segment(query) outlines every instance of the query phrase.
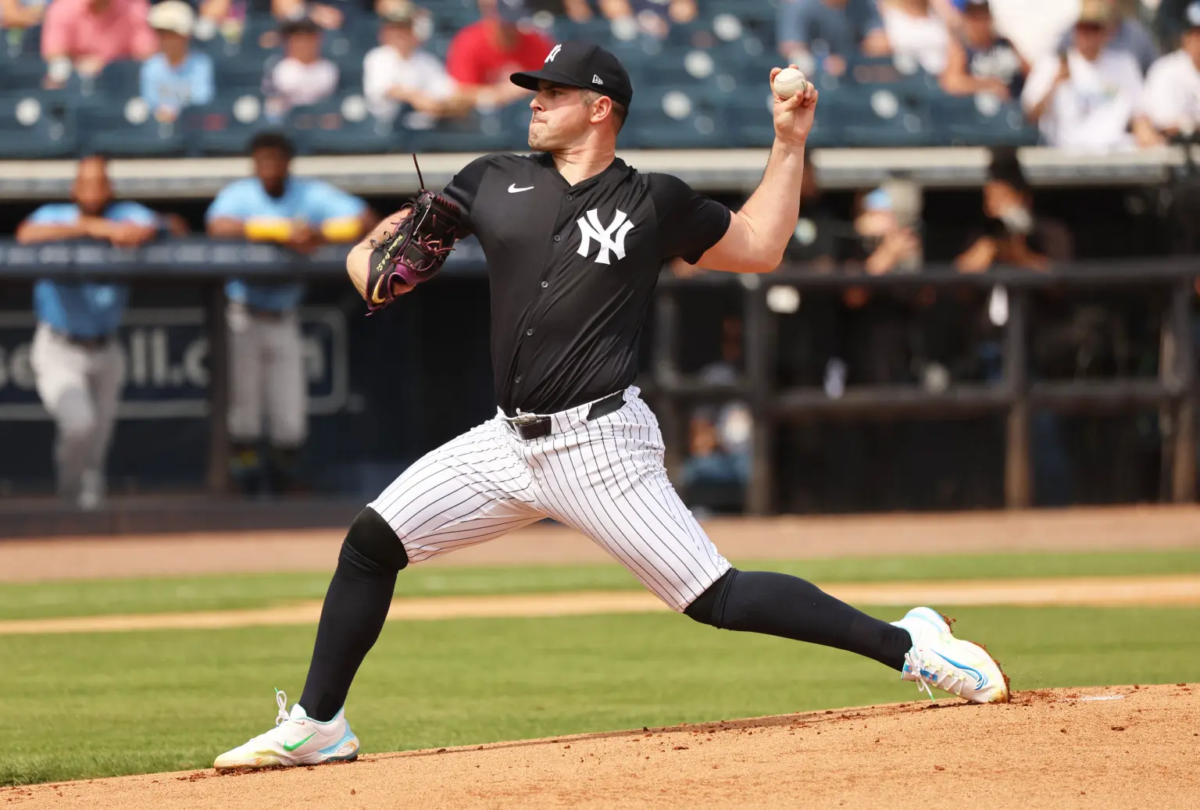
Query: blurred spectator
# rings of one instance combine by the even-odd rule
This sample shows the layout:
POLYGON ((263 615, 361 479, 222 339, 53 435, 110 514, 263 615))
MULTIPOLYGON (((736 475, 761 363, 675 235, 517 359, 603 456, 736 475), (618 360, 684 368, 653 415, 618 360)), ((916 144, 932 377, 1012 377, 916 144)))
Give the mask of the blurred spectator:
POLYGON ((333 0, 333 2, 315 3, 304 0, 271 0, 271 14, 282 23, 293 22, 304 19, 310 20, 324 30, 338 30, 343 27, 348 13, 353 14, 359 12, 360 6, 348 0, 333 0))
MULTIPOLYGON (((264 486, 284 492, 292 486, 300 453, 307 436, 307 386, 298 310, 305 293, 305 284, 248 282, 234 279, 226 287, 230 336, 230 410, 228 416, 235 476, 251 492, 264 486), (261 462, 258 445, 262 437, 265 413, 271 450, 269 465, 261 462)), ((249 147, 256 177, 237 181, 224 188, 209 207, 206 217, 208 233, 211 237, 274 242, 306 256, 325 244, 354 242, 375 225, 375 217, 365 202, 322 181, 292 177, 289 168, 295 150, 289 140, 280 134, 267 132, 256 135, 249 147)))
POLYGON ((84 76, 95 76, 109 62, 128 59, 145 60, 157 50, 157 41, 147 19, 148 7, 146 0, 54 0, 47 10, 42 30, 41 50, 43 59, 48 63, 47 87, 55 87, 64 85, 72 69, 84 76))
POLYGON ((817 69, 833 75, 842 75, 846 69, 846 60, 858 55, 879 56, 888 54, 888 44, 882 21, 872 0, 785 0, 779 4, 777 15, 777 50, 786 60, 811 71, 817 69))
MULTIPOLYGON (((1106 47, 1112 50, 1130 52, 1138 62, 1140 72, 1144 74, 1159 55, 1154 39, 1144 25, 1135 17, 1123 15, 1117 7, 1116 0, 1100 0, 1109 6, 1108 38, 1106 47)), ((1062 32, 1058 40, 1057 51, 1061 53, 1068 51, 1073 44, 1073 31, 1069 28, 1062 32)))
POLYGON ((673 24, 681 24, 690 22, 696 18, 698 11, 695 0, 599 0, 599 6, 605 17, 611 21, 628 20, 632 22, 644 33, 660 39, 665 37, 673 24))
POLYGON ((881 275, 895 271, 915 269, 921 259, 921 240, 913 228, 901 222, 896 211, 890 189, 879 187, 862 196, 860 203, 860 210, 854 221, 855 230, 861 240, 865 254, 861 264, 868 275, 881 275))
POLYGON ((1022 94, 1022 104, 1030 120, 1037 123, 1048 145, 1069 148, 1100 150, 1133 146, 1136 142, 1130 133, 1131 123, 1139 141, 1148 138, 1149 124, 1140 116, 1134 116, 1142 91, 1142 74, 1132 53, 1106 48, 1112 24, 1112 7, 1104 0, 1084 0, 1074 32, 1074 45, 1065 53, 1045 57, 1034 64, 1022 94))
POLYGON ((1042 57, 1055 54, 1062 34, 1074 24, 1078 17, 1081 0, 997 0, 991 4, 992 17, 998 33, 1012 41, 1017 49, 1031 65, 1035 65, 1042 57))
POLYGON ((947 49, 950 39, 948 23, 928 0, 879 0, 879 10, 891 53, 896 56, 914 61, 925 71, 939 77, 946 67, 947 49))
POLYGON ((149 23, 158 35, 160 50, 140 67, 140 95, 148 103, 159 121, 174 121, 185 106, 210 104, 214 94, 213 60, 206 54, 190 52, 190 39, 195 21, 195 14, 190 6, 182 0, 167 0, 152 7, 149 16, 149 23))
POLYGON ((575 22, 586 22, 594 18, 595 14, 589 0, 527 0, 526 5, 531 13, 548 12, 556 17, 565 17, 575 22))
POLYGON ((1200 122, 1200 2, 1192 2, 1187 8, 1185 14, 1186 27, 1181 35, 1180 48, 1156 61, 1147 74, 1141 110, 1158 134, 1164 139, 1182 135, 1191 137, 1200 122))
POLYGON ((998 35, 995 29, 988 0, 969 0, 962 13, 963 25, 961 35, 951 37, 948 48, 946 69, 941 76, 941 86, 948 93, 955 95, 969 95, 985 91, 1004 99, 1019 98, 1030 66, 1008 39, 998 35))
POLYGON ((48 4, 48 0, 0 0, 0 29, 24 29, 33 27, 41 24, 48 4))
POLYGON ((279 118, 292 107, 313 104, 333 95, 338 86, 339 72, 335 63, 321 56, 323 29, 311 19, 304 18, 282 23, 280 31, 285 40, 285 56, 268 72, 266 93, 269 116, 279 118))
POLYGON ((962 273, 979 273, 999 264, 1040 271, 1048 270, 1052 263, 1069 261, 1073 255, 1073 239, 1063 222, 1034 215, 1032 190, 1014 153, 996 151, 983 191, 984 224, 970 239, 969 247, 955 259, 956 268, 962 273))
MULTIPOLYGON (((37 323, 30 359, 40 400, 56 421, 57 433, 55 454, 58 494, 83 509, 98 507, 105 495, 105 466, 125 372, 124 355, 116 337, 128 298, 128 286, 122 283, 80 283, 42 279, 35 284, 34 301, 37 323)), ((88 238, 106 241, 116 247, 135 247, 155 237, 160 227, 157 215, 135 202, 114 200, 103 157, 90 157, 80 160, 71 192, 72 202, 42 205, 20 224, 15 235, 20 244, 31 244, 88 238)))
MULTIPOLYGON (((752 418, 746 402, 737 399, 719 405, 703 406, 694 411, 689 422, 689 453, 683 464, 682 474, 689 505, 714 506, 740 501, 749 478, 752 453, 752 418)), ((705 365, 698 373, 698 379, 709 384, 736 384, 742 372, 742 320, 737 317, 725 317, 722 322, 721 360, 705 365)))
POLYGON ((383 15, 379 38, 381 44, 367 53, 364 59, 364 94, 371 114, 382 120, 393 120, 404 103, 417 113, 406 122, 407 126, 428 127, 434 118, 459 114, 470 108, 471 100, 459 92, 456 84, 436 57, 420 48, 421 43, 414 29, 416 10, 410 6, 402 6, 383 15))
POLYGON ((515 85, 508 79, 512 72, 539 69, 550 56, 553 45, 547 38, 535 31, 523 29, 521 25, 528 22, 528 10, 517 0, 479 0, 482 19, 462 29, 451 41, 447 55, 447 70, 463 92, 479 105, 499 107, 529 96, 529 91, 515 85))

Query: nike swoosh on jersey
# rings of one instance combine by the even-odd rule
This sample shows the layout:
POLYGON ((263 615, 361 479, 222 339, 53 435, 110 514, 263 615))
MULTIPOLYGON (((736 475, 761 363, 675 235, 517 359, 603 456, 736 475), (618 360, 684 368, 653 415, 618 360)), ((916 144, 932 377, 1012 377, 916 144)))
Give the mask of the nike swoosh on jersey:
POLYGON ((509 193, 517 193, 533 189, 533 186, 517 188, 514 183, 509 185, 508 190, 509 193))

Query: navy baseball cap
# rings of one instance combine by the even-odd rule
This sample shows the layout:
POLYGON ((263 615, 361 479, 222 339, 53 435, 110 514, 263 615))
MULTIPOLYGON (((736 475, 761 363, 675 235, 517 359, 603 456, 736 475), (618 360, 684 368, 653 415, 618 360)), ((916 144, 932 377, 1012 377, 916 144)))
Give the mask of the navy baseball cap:
POLYGON ((607 96, 628 107, 632 99, 633 91, 629 75, 614 54, 597 45, 572 41, 568 41, 554 46, 546 58, 542 69, 536 71, 513 73, 510 78, 513 83, 521 87, 537 91, 539 79, 566 86, 593 90, 607 96))

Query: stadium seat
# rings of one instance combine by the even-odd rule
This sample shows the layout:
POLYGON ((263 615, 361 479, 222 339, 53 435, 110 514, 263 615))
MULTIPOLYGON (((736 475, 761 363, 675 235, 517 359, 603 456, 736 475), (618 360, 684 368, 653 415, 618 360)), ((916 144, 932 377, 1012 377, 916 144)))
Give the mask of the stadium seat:
POLYGON ((821 100, 821 118, 840 131, 842 143, 836 145, 847 147, 912 147, 929 145, 934 141, 929 122, 927 108, 889 89, 847 86, 837 93, 831 94, 821 100))
POLYGON ((288 128, 295 136, 303 154, 364 154, 387 153, 399 147, 402 141, 402 133, 394 131, 392 122, 379 121, 370 115, 361 94, 348 93, 316 104, 293 108, 288 114, 286 122, 288 128))
POLYGON ((0 71, 4 70, 9 62, 18 60, 27 57, 40 58, 41 26, 39 25, 24 29, 4 29, 2 41, 0 45, 0 71))
POLYGON ((18 91, 31 91, 39 89, 46 74, 46 64, 39 58, 35 56, 23 56, 17 58, 0 60, 0 75, 4 78, 1 86, 5 92, 18 91))
POLYGON ((75 156, 77 150, 75 109, 69 105, 52 102, 36 94, 12 93, 0 96, 0 159, 12 160, 59 159, 75 156))
POLYGON ((985 93, 969 96, 943 96, 929 100, 929 111, 935 139, 939 145, 964 146, 1013 146, 1036 145, 1038 141, 1038 130, 1028 122, 1018 102, 1004 101, 985 93))
POLYGON ((936 77, 920 68, 917 64, 887 57, 860 57, 848 60, 847 69, 842 81, 843 85, 853 83, 865 88, 890 90, 908 102, 916 103, 944 95, 936 77))
POLYGON ((426 152, 468 152, 505 151, 527 147, 527 129, 519 132, 506 124, 511 121, 511 107, 520 107, 524 105, 512 105, 507 109, 491 113, 473 113, 461 119, 441 119, 431 129, 403 130, 400 148, 419 153, 426 152))
POLYGON ((133 60, 122 60, 107 64, 102 71, 96 82, 96 91, 106 96, 117 98, 130 97, 137 94, 140 88, 140 79, 141 63, 133 60))
POLYGON ((653 89, 643 96, 642 104, 631 109, 624 134, 624 145, 628 148, 654 149, 687 148, 712 148, 729 145, 730 135, 724 110, 707 94, 690 92, 690 88, 653 89))
POLYGON ((265 77, 269 68, 273 66, 279 57, 275 55, 243 55, 217 60, 214 65, 215 84, 221 93, 259 91, 263 86, 265 77))
POLYGON ((270 129, 277 129, 278 125, 263 115, 263 98, 255 93, 229 94, 222 91, 220 97, 212 104, 186 108, 180 116, 180 122, 190 154, 201 156, 241 156, 247 154, 247 147, 256 133, 270 129))
POLYGON ((122 97, 113 96, 103 105, 86 105, 77 110, 82 144, 89 150, 115 156, 138 157, 150 157, 185 156, 188 151, 183 126, 176 122, 161 122, 155 119, 149 105, 138 96, 122 97))

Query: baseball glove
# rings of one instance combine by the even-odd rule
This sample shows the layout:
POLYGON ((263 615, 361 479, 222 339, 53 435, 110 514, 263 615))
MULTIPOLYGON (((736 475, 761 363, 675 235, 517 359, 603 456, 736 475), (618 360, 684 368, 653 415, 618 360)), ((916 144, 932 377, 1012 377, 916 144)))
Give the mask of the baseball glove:
POLYGON ((453 248, 462 213, 456 204, 439 195, 425 189, 418 164, 417 171, 421 187, 419 193, 400 209, 401 218, 392 223, 397 228, 390 232, 385 232, 381 240, 373 240, 367 287, 367 303, 370 314, 394 302, 393 282, 397 280, 411 286, 427 281, 439 271, 453 248))

